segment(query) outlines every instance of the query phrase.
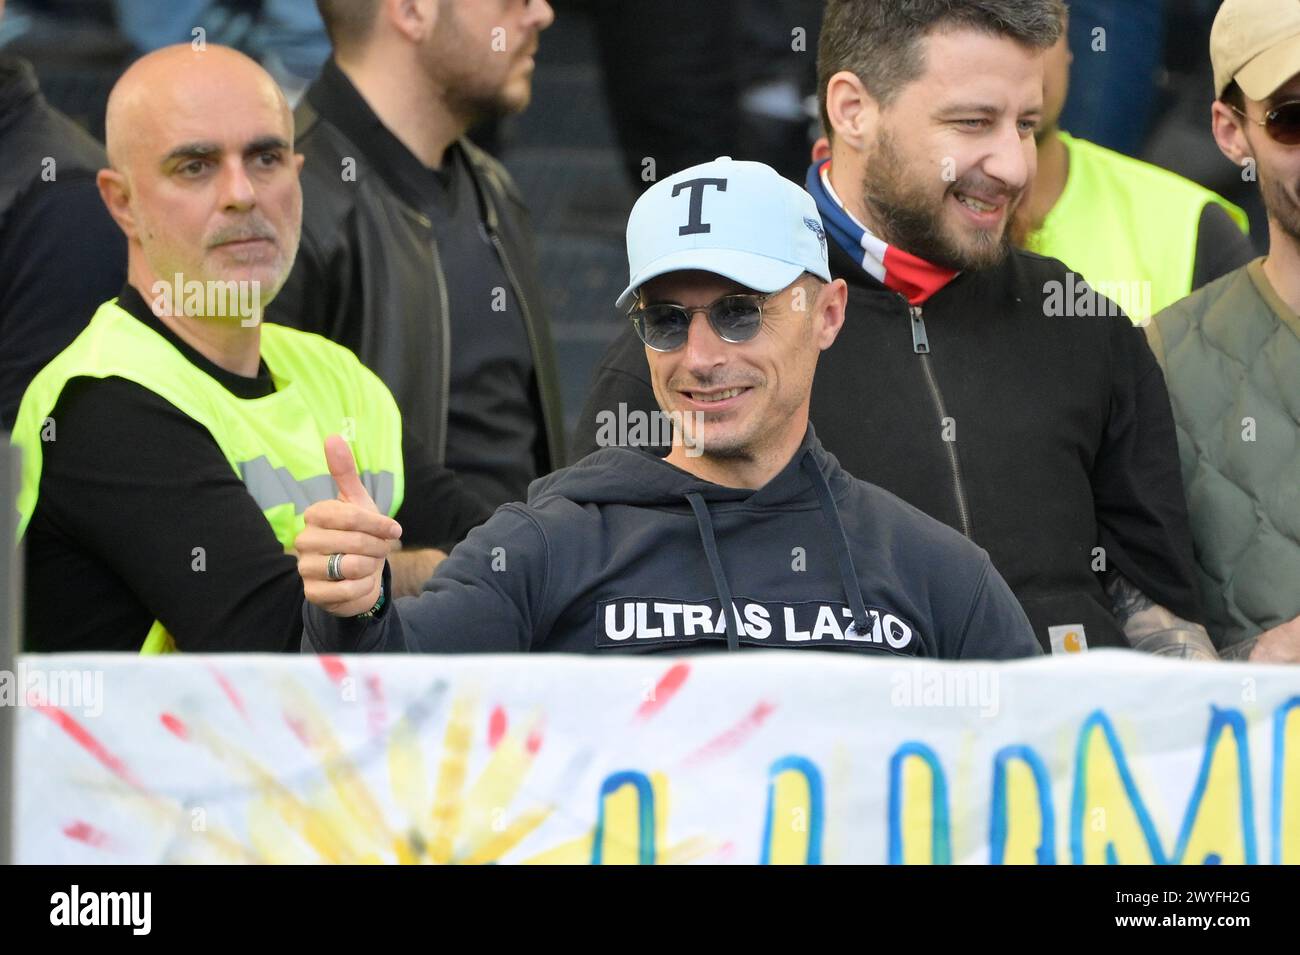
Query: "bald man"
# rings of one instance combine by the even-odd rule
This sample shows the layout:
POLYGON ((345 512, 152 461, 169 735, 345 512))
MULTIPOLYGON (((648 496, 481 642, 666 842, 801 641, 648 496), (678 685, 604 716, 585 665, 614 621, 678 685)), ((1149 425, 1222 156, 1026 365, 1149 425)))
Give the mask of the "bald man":
MULTIPOLYGON (((258 64, 232 49, 184 45, 158 50, 130 66, 111 92, 106 125, 109 167, 98 173, 100 195, 128 244, 127 284, 118 297, 100 307, 83 333, 32 381, 21 403, 13 438, 24 454, 19 529, 27 548, 26 650, 293 651, 299 645, 303 591, 293 548, 307 505, 334 498, 374 501, 367 534, 407 540, 394 590, 415 590, 447 548, 487 513, 447 472, 406 448, 400 416, 390 393, 349 351, 314 335, 260 322, 262 311, 283 285, 298 248, 302 201, 290 110, 280 90, 258 64), (352 478, 346 439, 351 444, 360 477, 352 478)), ((357 550, 348 569, 364 571, 365 553, 357 550)))

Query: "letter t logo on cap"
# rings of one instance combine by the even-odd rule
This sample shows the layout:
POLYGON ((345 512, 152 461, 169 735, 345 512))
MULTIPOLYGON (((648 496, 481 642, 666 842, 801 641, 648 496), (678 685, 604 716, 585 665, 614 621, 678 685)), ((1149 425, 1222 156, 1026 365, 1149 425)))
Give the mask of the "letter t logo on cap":
POLYGON ((680 182, 674 185, 671 194, 674 198, 685 189, 690 190, 689 213, 689 222, 684 226, 679 227, 678 234, 682 236, 693 234, 703 234, 711 232, 711 225, 702 221, 702 206, 704 189, 710 185, 714 186, 720 191, 726 191, 727 180, 719 178, 701 178, 680 182))

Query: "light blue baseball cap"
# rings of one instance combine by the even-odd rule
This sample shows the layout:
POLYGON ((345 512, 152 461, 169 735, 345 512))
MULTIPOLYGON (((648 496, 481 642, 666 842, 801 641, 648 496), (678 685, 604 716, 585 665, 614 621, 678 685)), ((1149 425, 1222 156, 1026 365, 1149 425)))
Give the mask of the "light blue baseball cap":
POLYGON ((722 158, 688 168, 651 186, 636 202, 628 219, 627 236, 630 282, 615 304, 624 311, 635 301, 638 289, 650 279, 675 271, 700 270, 723 276, 758 292, 771 293, 788 286, 806 270, 830 282, 825 232, 814 199, 803 189, 763 163, 722 158))

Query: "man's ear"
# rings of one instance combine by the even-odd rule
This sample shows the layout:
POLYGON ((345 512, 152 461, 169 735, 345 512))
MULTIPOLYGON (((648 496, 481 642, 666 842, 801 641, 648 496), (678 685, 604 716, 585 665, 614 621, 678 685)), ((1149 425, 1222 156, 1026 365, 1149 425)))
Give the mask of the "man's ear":
POLYGON ((96 181, 101 197, 110 214, 129 240, 137 238, 137 229, 130 203, 130 188, 129 183, 123 174, 110 168, 105 168, 98 171, 96 181))
POLYGON ((835 279, 823 287, 818 297, 815 333, 819 349, 824 351, 834 343, 844 324, 846 313, 848 288, 844 279, 835 279))
POLYGON ((1218 99, 1211 104, 1212 115, 1211 119, 1213 136, 1222 153, 1235 165, 1240 167, 1249 159, 1254 158, 1247 136, 1243 119, 1227 105, 1218 99))
POLYGON ((409 41, 420 42, 429 36, 435 27, 441 0, 383 0, 377 15, 387 21, 395 30, 409 41))
POLYGON ((827 81, 826 108, 836 141, 842 141, 859 151, 874 138, 874 131, 879 112, 879 106, 857 75, 850 71, 844 70, 836 73, 827 81))

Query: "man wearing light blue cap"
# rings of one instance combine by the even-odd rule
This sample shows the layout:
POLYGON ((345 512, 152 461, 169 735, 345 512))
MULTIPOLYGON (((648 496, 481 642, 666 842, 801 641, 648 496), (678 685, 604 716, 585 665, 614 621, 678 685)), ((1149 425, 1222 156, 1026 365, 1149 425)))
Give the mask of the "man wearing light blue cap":
MULTIPOLYGON (((909 657, 1008 658, 1040 653, 1024 612, 982 549, 881 489, 850 477, 821 446, 807 420, 811 388, 819 354, 831 346, 845 321, 846 283, 829 278, 826 238, 812 197, 764 165, 721 158, 670 177, 649 189, 634 206, 627 228, 630 282, 619 300, 644 343, 661 416, 673 429, 668 457, 611 445, 530 485, 528 504, 508 503, 456 548, 419 594, 368 612, 387 583, 387 540, 368 539, 357 554, 363 506, 330 501, 305 512, 316 554, 300 554, 307 599, 303 650, 326 653, 378 651, 475 652, 534 651, 622 653, 763 648, 826 649, 909 657), (342 582, 314 573, 324 555, 347 551, 342 582)), ((609 408, 610 432, 648 425, 609 408)), ((609 445, 626 443, 626 434, 610 433, 609 445)))
POLYGON ((759 488, 786 464, 805 435, 809 392, 818 354, 833 343, 843 321, 846 291, 844 281, 832 282, 828 267, 826 238, 814 201, 766 165, 723 158, 679 172, 646 192, 633 208, 627 232, 630 282, 617 301, 645 344, 658 406, 677 426, 668 461, 719 484, 759 488), (683 307, 695 302, 708 321, 698 322, 683 307))

